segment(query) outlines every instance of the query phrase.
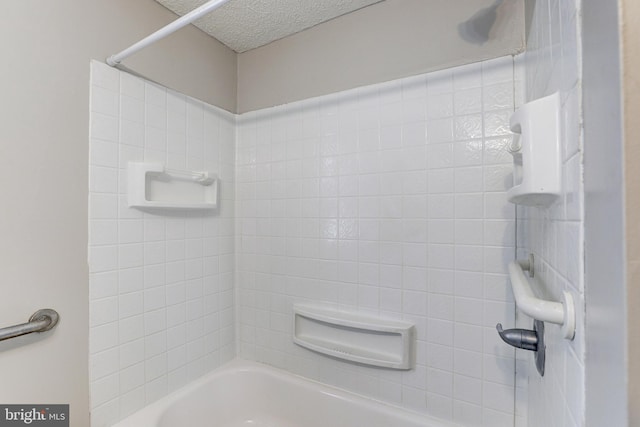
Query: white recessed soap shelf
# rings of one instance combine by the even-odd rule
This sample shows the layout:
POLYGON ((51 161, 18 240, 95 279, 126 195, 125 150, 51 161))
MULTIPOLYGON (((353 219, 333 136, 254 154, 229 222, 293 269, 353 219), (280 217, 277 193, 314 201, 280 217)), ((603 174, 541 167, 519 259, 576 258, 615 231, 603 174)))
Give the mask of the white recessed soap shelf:
POLYGON ((515 204, 543 207, 551 204, 561 195, 561 182, 560 111, 560 95, 557 93, 525 104, 512 115, 510 122, 511 131, 515 134, 513 142, 510 148, 514 161, 514 185, 507 193, 508 200, 515 204))
POLYGON ((207 171, 192 171, 178 170, 167 168, 162 163, 138 162, 130 162, 128 166, 128 207, 141 208, 201 209, 213 209, 217 208, 218 190, 218 179, 215 174, 207 171))
POLYGON ((394 369, 407 370, 413 367, 415 356, 415 328, 413 324, 405 321, 386 319, 363 315, 359 313, 339 311, 302 305, 294 305, 294 317, 293 340, 296 344, 311 350, 337 358, 363 364, 394 369))

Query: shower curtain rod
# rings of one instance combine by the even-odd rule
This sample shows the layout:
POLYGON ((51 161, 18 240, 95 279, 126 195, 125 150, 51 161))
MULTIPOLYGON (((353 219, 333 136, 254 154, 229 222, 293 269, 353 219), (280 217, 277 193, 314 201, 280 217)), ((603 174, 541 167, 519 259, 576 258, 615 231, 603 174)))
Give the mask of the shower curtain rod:
POLYGON ((131 55, 180 29, 221 6, 230 0, 211 0, 206 3, 186 14, 129 47, 116 54, 112 55, 106 59, 106 63, 113 67, 117 66, 122 61, 131 55))

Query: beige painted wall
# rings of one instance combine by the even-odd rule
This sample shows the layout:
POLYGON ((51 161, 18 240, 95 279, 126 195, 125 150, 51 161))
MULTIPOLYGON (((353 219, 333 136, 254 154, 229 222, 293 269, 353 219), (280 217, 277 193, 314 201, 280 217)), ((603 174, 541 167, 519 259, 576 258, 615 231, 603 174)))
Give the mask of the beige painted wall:
MULTIPOLYGON (((0 403, 71 403, 71 426, 84 427, 89 425, 88 400, 88 321, 87 216, 88 175, 89 64, 90 58, 103 59, 173 19, 173 15, 152 0, 61 0, 57 1, 21 0, 4 3, 0 21, 0 39, 2 58, 0 69, 0 195, 2 202, 0 212, 0 327, 23 322, 38 308, 52 307, 63 316, 57 329, 45 337, 30 336, 0 343, 0 403)), ((126 62, 133 69, 168 86, 230 110, 235 110, 236 67, 235 54, 191 26, 126 62)))
POLYGON ((352 14, 346 15, 257 49, 238 55, 238 112, 245 112, 366 85, 520 52, 524 45, 524 6, 522 0, 505 0, 497 11, 497 20, 491 31, 489 41, 481 46, 465 41, 459 36, 457 26, 450 23, 464 21, 480 10, 493 4, 495 0, 432 0, 387 0, 352 14))
POLYGON ((640 130, 637 125, 640 114, 640 76, 637 71, 640 67, 640 3, 636 0, 623 0, 621 17, 623 21, 623 84, 625 148, 625 198, 627 269, 628 344, 629 404, 629 426, 640 426, 640 314, 637 309, 640 305, 640 168, 640 130))

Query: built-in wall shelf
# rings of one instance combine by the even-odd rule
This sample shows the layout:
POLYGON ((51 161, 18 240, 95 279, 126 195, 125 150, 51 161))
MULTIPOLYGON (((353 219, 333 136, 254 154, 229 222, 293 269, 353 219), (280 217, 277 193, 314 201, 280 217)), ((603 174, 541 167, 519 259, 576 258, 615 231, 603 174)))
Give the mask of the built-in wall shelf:
POLYGON ((415 343, 415 328, 413 324, 405 321, 380 318, 365 315, 355 312, 348 312, 303 305, 294 305, 294 317, 293 340, 296 344, 311 350, 337 358, 363 364, 388 368, 406 370, 411 369, 414 363, 415 343))
POLYGON ((218 179, 215 174, 207 171, 194 171, 178 170, 167 168, 162 163, 138 162, 130 162, 128 166, 128 207, 141 208, 189 209, 213 209, 217 208, 218 190, 218 179))

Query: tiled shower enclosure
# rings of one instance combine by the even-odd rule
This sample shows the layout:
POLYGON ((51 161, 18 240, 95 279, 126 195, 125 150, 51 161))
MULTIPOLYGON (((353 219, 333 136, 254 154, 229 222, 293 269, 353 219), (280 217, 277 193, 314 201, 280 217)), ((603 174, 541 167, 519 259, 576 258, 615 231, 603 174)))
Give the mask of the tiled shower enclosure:
POLYGON ((506 147, 512 141, 507 123, 521 92, 515 83, 513 58, 509 57, 385 83, 246 114, 239 117, 237 147, 236 244, 240 355, 385 401, 466 425, 512 426, 514 422, 514 350, 501 342, 494 328, 497 322, 513 326, 514 309, 505 268, 514 257, 515 207, 506 201, 505 192, 512 182, 512 159, 506 147), (310 352, 292 343, 292 303, 302 302, 414 321, 418 334, 417 367, 406 373, 345 364, 310 352))
POLYGON ((97 426, 120 419, 236 355, 265 363, 400 406, 465 425, 510 426, 525 418, 514 398, 516 386, 514 350, 500 341, 494 324, 514 325, 514 308, 505 267, 515 256, 515 210, 504 195, 511 182, 508 119, 522 96, 520 75, 511 56, 380 84, 236 116, 98 63, 92 64, 90 223, 92 416, 97 426), (396 371, 360 366, 326 358, 292 343, 292 304, 300 302, 412 321, 417 327, 416 369, 396 371), (221 207, 214 213, 144 212, 126 207, 127 161, 161 161, 176 169, 213 170, 221 177, 221 207))

